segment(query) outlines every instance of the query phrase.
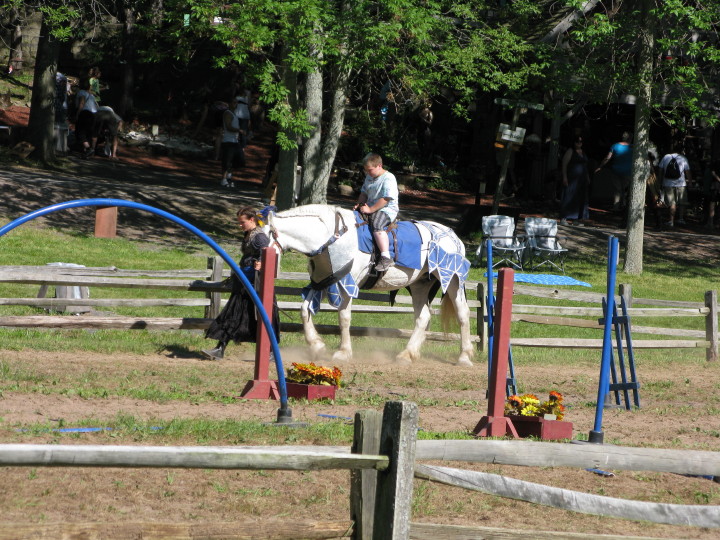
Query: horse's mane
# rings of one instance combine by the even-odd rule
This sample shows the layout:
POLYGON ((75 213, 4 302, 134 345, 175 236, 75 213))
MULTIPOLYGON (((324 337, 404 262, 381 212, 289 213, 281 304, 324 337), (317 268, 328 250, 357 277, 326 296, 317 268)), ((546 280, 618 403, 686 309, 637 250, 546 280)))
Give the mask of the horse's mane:
POLYGON ((296 207, 277 213, 275 217, 282 218, 288 218, 304 216, 324 218, 334 216, 337 211, 347 210, 337 206, 321 204, 311 204, 296 207))

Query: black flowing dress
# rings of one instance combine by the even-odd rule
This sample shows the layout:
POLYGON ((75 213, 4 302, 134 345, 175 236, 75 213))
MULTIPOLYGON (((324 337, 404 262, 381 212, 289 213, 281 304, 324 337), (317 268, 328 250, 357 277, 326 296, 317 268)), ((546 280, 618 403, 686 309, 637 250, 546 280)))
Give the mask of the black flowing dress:
MULTIPOLYGON (((227 343, 232 340, 237 343, 244 342, 256 342, 257 330, 257 315, 255 307, 250 295, 244 287, 240 279, 234 273, 230 278, 232 286, 232 293, 227 303, 221 312, 206 331, 205 337, 227 343)), ((262 249, 270 245, 270 241, 267 235, 259 228, 255 228, 246 233, 242 243, 242 257, 239 265, 252 285, 256 274, 254 266, 256 261, 260 260, 262 249)), ((276 299, 274 299, 271 320, 276 338, 279 342, 279 318, 276 299)))
POLYGON ((565 188, 562 196, 560 214, 563 219, 581 220, 588 219, 589 215, 587 196, 588 160, 586 155, 573 151, 567 167, 567 174, 568 184, 565 188))

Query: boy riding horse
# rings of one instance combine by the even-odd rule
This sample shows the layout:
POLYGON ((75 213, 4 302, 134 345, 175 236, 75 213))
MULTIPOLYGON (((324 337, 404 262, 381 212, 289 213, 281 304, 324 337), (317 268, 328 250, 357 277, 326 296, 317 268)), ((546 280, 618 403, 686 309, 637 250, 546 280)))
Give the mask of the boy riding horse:
POLYGON ((396 178, 393 174, 383 169, 382 159, 380 155, 371 152, 363 160, 363 166, 366 176, 359 197, 354 209, 366 215, 376 243, 380 253, 380 259, 374 269, 379 272, 383 272, 395 264, 389 253, 389 240, 385 228, 395 220, 399 211, 398 200, 399 195, 396 178))

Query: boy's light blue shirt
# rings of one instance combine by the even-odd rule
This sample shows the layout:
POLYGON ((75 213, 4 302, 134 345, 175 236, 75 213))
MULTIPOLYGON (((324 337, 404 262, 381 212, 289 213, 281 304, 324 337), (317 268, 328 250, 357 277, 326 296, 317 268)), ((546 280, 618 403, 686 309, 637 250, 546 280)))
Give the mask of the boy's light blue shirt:
POLYGON ((370 175, 366 175, 361 191, 367 195, 367 205, 372 206, 381 198, 389 199, 388 204, 379 211, 385 212, 392 221, 394 221, 399 211, 398 199, 399 195, 396 178, 392 173, 386 171, 376 178, 372 178, 370 175))

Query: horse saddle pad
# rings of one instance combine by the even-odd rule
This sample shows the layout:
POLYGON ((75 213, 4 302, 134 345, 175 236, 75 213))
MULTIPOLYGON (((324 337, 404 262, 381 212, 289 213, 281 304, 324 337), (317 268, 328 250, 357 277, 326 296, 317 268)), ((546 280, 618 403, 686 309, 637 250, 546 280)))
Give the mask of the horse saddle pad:
MULTIPOLYGON (((398 266, 415 269, 422 269, 422 264, 421 252, 422 246, 422 239, 419 231, 414 223, 410 221, 399 221, 394 231, 388 232, 390 251, 391 256, 398 266)), ((371 254, 375 248, 370 226, 366 224, 357 227, 358 245, 358 249, 363 252, 371 254)), ((358 212, 354 212, 357 225, 365 222, 358 212)))

